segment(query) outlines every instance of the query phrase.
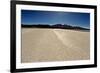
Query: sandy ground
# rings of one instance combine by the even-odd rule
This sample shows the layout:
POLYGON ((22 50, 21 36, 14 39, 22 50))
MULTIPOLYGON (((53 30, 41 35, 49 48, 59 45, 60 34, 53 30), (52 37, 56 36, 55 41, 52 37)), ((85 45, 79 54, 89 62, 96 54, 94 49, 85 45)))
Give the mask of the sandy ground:
POLYGON ((39 62, 57 61, 61 61, 78 60, 85 60, 90 58, 90 32, 77 31, 73 30, 57 29, 47 29, 31 28, 22 28, 22 54, 21 52, 22 58, 21 58, 22 63, 39 62))

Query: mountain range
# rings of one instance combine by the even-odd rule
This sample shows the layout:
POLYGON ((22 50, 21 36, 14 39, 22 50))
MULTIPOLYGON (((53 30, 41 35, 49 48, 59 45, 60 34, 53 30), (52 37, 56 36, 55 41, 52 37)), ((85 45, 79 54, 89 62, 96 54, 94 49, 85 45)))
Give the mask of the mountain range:
POLYGON ((27 28, 32 28, 30 27, 35 28, 55 28, 60 29, 58 28, 63 29, 68 29, 81 30, 90 30, 90 29, 79 26, 74 26, 66 24, 56 24, 52 25, 48 24, 32 24, 30 25, 26 24, 22 24, 22 27, 27 28))

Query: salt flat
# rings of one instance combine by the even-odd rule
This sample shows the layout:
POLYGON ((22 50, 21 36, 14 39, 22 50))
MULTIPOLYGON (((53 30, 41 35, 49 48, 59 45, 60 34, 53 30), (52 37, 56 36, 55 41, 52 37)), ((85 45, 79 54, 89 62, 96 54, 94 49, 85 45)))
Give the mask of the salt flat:
POLYGON ((21 61, 22 63, 39 62, 57 61, 62 61, 79 60, 86 60, 90 58, 90 32, 80 31, 71 30, 65 29, 52 29, 36 28, 22 28, 22 37, 21 41, 22 39, 21 61))

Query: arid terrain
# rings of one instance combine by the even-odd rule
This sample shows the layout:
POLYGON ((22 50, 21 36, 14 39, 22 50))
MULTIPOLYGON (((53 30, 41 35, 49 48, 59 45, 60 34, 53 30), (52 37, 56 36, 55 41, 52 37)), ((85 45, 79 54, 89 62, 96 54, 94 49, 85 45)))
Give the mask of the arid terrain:
POLYGON ((71 30, 65 29, 55 29, 33 28, 22 28, 22 37, 21 35, 22 39, 21 38, 22 42, 21 61, 23 63, 38 62, 42 62, 57 61, 63 61, 80 60, 86 60, 90 58, 90 32, 82 31, 71 30))

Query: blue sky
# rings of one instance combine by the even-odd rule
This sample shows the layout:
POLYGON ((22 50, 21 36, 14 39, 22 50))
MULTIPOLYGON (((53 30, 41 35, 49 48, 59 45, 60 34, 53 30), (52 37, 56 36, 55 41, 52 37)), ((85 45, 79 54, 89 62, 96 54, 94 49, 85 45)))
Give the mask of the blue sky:
POLYGON ((88 13, 82 13, 76 12, 78 13, 74 12, 62 12, 58 11, 60 12, 56 11, 58 12, 54 11, 43 11, 29 10, 21 10, 21 24, 27 25, 38 24, 47 24, 51 25, 56 24, 68 24, 73 26, 77 25, 75 26, 87 27, 85 28, 90 28, 90 14, 88 13))

